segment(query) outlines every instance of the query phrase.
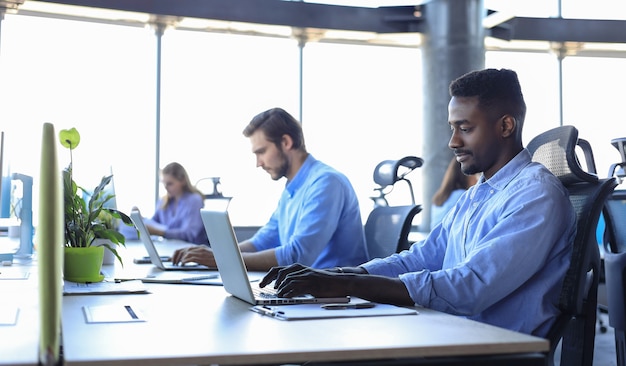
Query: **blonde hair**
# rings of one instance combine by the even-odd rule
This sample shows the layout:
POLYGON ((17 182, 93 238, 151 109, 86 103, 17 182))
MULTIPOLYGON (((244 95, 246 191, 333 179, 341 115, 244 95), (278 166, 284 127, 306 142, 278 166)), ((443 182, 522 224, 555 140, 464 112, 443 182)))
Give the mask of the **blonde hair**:
MULTIPOLYGON (((167 165, 162 169, 161 174, 164 175, 169 175, 173 177, 177 180, 183 182, 183 191, 188 192, 199 194, 200 196, 204 198, 203 193, 192 184, 188 175, 184 167, 180 164, 176 162, 172 162, 167 165)), ((169 205, 170 201, 170 197, 166 194, 162 200, 161 208, 165 208, 169 205)))

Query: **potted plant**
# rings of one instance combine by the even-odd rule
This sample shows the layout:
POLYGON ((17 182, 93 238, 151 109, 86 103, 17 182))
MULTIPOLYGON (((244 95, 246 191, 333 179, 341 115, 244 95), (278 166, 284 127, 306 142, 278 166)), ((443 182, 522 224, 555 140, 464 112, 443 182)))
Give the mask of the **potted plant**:
POLYGON ((111 252, 123 266, 123 261, 115 248, 120 245, 125 247, 125 237, 102 217, 107 217, 120 220, 124 224, 135 227, 129 216, 115 209, 106 207, 106 203, 113 199, 114 195, 105 191, 105 187, 112 181, 112 175, 104 176, 91 193, 76 184, 73 178, 73 168, 72 151, 80 144, 80 135, 75 128, 59 131, 60 144, 70 150, 70 163, 63 173, 64 206, 65 252, 64 276, 66 280, 77 282, 97 282, 102 281, 104 277, 100 272, 105 249, 111 252), (94 240, 99 238, 109 240, 101 245, 94 245, 94 240), (89 200, 83 199, 83 194, 87 196, 89 200))

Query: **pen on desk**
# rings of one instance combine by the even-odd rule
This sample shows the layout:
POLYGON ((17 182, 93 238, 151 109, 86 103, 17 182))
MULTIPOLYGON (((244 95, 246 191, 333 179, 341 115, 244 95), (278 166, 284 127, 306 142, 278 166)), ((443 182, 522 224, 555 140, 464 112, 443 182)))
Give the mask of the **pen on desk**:
POLYGON ((376 304, 371 302, 367 302, 363 303, 347 303, 325 304, 321 306, 321 307, 326 310, 335 310, 358 309, 366 309, 375 307, 376 304))
POLYGON ((202 275, 204 276, 199 276, 183 278, 182 281, 197 281, 201 280, 212 279, 217 277, 217 275, 202 275))
POLYGON ((282 311, 278 311, 272 308, 273 307, 263 306, 257 306, 253 308, 254 311, 266 316, 275 317, 277 317, 285 313, 282 311))

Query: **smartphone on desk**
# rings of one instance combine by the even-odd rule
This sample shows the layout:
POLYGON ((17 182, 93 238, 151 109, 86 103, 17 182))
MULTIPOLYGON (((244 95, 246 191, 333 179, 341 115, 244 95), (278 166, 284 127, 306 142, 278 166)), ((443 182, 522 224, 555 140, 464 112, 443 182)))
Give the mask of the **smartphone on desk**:
MULTIPOLYGON (((134 258, 133 262, 136 264, 150 264, 151 262, 150 257, 148 256, 143 256, 145 257, 135 258, 134 258)), ((164 262, 171 262, 171 257, 169 256, 160 256, 161 260, 164 262)))

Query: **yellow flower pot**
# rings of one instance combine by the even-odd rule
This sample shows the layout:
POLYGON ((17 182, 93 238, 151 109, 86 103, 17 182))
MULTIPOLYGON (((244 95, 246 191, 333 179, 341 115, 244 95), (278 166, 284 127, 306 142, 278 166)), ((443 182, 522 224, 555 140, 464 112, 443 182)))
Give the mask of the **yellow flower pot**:
POLYGON ((105 248, 102 246, 92 246, 88 247, 64 247, 64 279, 68 281, 83 283, 90 282, 100 282, 104 279, 104 275, 101 274, 101 269, 105 248))

